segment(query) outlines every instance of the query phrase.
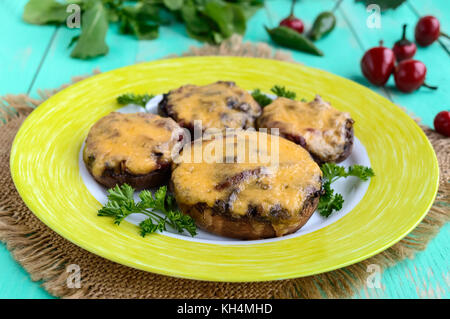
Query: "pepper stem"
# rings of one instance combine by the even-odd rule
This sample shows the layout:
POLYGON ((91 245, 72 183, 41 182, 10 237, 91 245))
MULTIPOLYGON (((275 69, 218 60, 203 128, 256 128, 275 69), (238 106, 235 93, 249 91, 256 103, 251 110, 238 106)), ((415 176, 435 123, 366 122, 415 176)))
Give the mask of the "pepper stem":
POLYGON ((439 88, 436 86, 431 86, 425 83, 423 83, 422 86, 427 87, 427 88, 432 90, 436 90, 439 88))
POLYGON ((343 0, 338 0, 335 6, 333 7, 332 12, 335 12, 339 7, 342 1, 343 0))
POLYGON ((406 38, 406 32, 407 24, 403 24, 403 27, 402 40, 405 40, 406 38))
POLYGON ((383 46, 383 40, 381 40, 380 39, 379 44, 380 47, 383 46))
POLYGON ((290 13, 289 17, 291 18, 294 17, 294 10, 296 2, 296 0, 292 0, 291 9, 290 8, 290 13))
POLYGON ((446 37, 448 39, 450 39, 450 36, 443 32, 440 32, 440 35, 446 37))

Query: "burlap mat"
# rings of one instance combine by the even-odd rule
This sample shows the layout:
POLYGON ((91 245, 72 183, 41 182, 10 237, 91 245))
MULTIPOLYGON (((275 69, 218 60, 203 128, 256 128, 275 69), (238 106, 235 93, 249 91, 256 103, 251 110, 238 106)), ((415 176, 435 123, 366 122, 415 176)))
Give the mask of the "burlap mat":
MULTIPOLYGON (((412 258, 417 251, 423 250, 445 222, 449 220, 450 174, 449 139, 426 127, 422 127, 436 151, 441 172, 439 192, 436 201, 422 222, 405 238, 387 250, 369 259, 342 269, 314 276, 290 280, 256 283, 223 283, 199 281, 174 278, 145 272, 120 265, 90 253, 62 238, 38 220, 24 204, 14 186, 10 176, 9 159, 11 143, 22 122, 35 107, 58 90, 40 91, 41 99, 33 99, 26 95, 10 95, 3 97, 0 108, 7 123, 0 127, 0 235, 0 239, 5 243, 15 259, 21 264, 35 281, 42 281, 45 289, 54 296, 70 298, 259 298, 339 298, 350 297, 364 287, 367 277, 371 274, 366 270, 369 264, 378 264, 382 270, 406 258, 412 258), (68 288, 66 282, 70 273, 66 272, 66 265, 77 264, 81 270, 81 288, 68 288)), ((242 43, 240 38, 234 37, 219 47, 207 46, 192 49, 184 55, 223 55, 256 56, 291 61, 290 55, 280 52, 274 52, 265 44, 256 44, 242 43)), ((77 81, 84 77, 79 77, 72 80, 77 81)))

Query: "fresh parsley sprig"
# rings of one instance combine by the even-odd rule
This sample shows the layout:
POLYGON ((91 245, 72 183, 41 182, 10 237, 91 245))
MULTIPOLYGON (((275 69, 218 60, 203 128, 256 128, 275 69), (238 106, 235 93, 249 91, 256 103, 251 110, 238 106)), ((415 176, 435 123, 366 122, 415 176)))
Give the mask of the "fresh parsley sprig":
MULTIPOLYGON (((271 92, 275 94, 276 96, 280 97, 284 97, 290 99, 295 99, 296 97, 296 93, 285 88, 284 86, 275 85, 271 88, 271 92)), ((253 90, 252 95, 252 96, 258 104, 262 107, 264 107, 271 103, 272 103, 273 100, 265 94, 261 92, 261 90, 257 88, 253 90)))
POLYGON ((331 188, 331 184, 343 177, 354 176, 359 178, 364 181, 366 181, 371 177, 375 176, 372 168, 359 165, 353 165, 347 168, 347 171, 344 166, 339 166, 333 163, 326 163, 321 166, 323 177, 323 188, 324 194, 319 198, 318 211, 322 216, 327 217, 331 215, 333 211, 341 210, 344 200, 341 194, 337 193, 331 188))
POLYGON ((253 90, 252 94, 251 94, 255 101, 262 107, 264 107, 271 103, 272 103, 272 99, 260 91, 260 89, 257 89, 253 90))
POLYGON ((133 104, 135 104, 145 108, 145 106, 149 100, 151 100, 154 96, 155 95, 143 94, 126 93, 117 97, 117 102, 122 105, 133 104))
POLYGON ((284 97, 290 99, 295 99, 296 97, 296 93, 292 91, 288 90, 283 86, 276 85, 271 88, 271 90, 272 92, 279 97, 284 97))
POLYGON ((159 231, 165 231, 167 225, 181 233, 186 230, 191 236, 196 236, 196 226, 194 220, 189 216, 182 213, 177 209, 173 196, 167 194, 167 187, 163 186, 158 189, 153 196, 151 192, 146 190, 140 192, 139 197, 141 201, 136 203, 134 200, 134 188, 127 184, 115 187, 108 190, 108 203, 98 211, 98 216, 110 217, 114 219, 114 223, 118 225, 128 216, 132 214, 144 214, 147 218, 139 224, 140 234, 144 237, 149 234, 159 231), (154 212, 157 211, 164 214, 164 217, 154 212))

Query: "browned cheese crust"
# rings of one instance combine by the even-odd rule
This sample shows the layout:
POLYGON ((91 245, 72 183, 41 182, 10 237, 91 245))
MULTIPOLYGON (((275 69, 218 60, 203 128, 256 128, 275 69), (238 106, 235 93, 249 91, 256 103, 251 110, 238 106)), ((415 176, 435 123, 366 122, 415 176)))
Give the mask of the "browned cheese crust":
POLYGON ((180 163, 173 165, 171 188, 182 212, 193 217, 199 227, 215 234, 228 237, 248 240, 283 236, 295 232, 307 222, 317 207, 322 190, 321 180, 322 176, 320 168, 307 151, 290 141, 263 133, 261 132, 235 132, 233 139, 215 139, 197 144, 204 150, 211 151, 213 160, 204 158, 200 163, 191 163, 196 147, 193 143, 191 150, 183 150, 180 163), (269 152, 278 152, 278 165, 271 161, 257 157, 256 162, 250 154, 272 154, 269 152), (244 161, 237 163, 236 158, 240 141, 245 141, 244 161), (225 150, 227 146, 234 149, 234 162, 226 164, 225 150), (278 148, 274 147, 276 140, 278 140, 278 148), (223 146, 223 152, 217 152, 223 146), (220 159, 221 163, 216 162, 220 159))
POLYGON ((261 109, 259 105, 248 92, 236 86, 234 82, 219 81, 205 86, 189 85, 185 85, 164 95, 158 107, 160 115, 169 116, 175 120, 179 125, 190 130, 192 135, 194 128, 194 121, 201 121, 203 132, 207 129, 243 128, 244 129, 254 127, 255 120, 261 113, 261 109))
POLYGON ((256 123, 259 128, 278 128, 280 135, 298 144, 307 149, 318 163, 333 162, 337 163, 346 159, 351 153, 353 145, 354 134, 353 129, 353 120, 348 113, 339 111, 335 109, 328 103, 324 101, 317 95, 314 100, 308 103, 292 100, 285 98, 278 98, 264 108, 262 114, 256 123))
POLYGON ((183 137, 182 129, 170 118, 163 118, 155 114, 143 113, 126 114, 114 112, 102 118, 92 126, 89 132, 83 152, 83 159, 90 174, 101 184, 109 188, 126 183, 137 189, 149 188, 161 185, 170 177, 170 168, 172 161, 171 151, 180 144, 183 137))

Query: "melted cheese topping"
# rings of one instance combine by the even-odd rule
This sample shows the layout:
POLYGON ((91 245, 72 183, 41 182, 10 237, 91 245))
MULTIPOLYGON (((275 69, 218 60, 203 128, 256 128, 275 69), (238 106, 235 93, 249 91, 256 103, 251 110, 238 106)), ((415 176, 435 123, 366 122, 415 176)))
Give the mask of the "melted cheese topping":
POLYGON ((194 124, 194 120, 201 120, 203 129, 212 128, 222 129, 225 128, 246 128, 254 126, 254 118, 260 115, 261 111, 260 107, 248 92, 238 87, 232 82, 218 82, 204 86, 188 85, 183 86, 176 90, 172 91, 168 94, 168 101, 167 105, 171 107, 170 114, 176 117, 177 121, 194 124))
POLYGON ((321 171, 319 167, 312 159, 308 152, 296 144, 285 139, 258 132, 241 131, 236 133, 230 138, 223 138, 194 143, 190 149, 184 149, 182 155, 183 161, 175 167, 172 173, 172 179, 176 200, 189 205, 204 203, 210 207, 214 207, 218 200, 229 204, 229 211, 233 217, 239 217, 248 213, 249 209, 256 207, 260 216, 272 219, 273 209, 283 210, 284 220, 297 215, 302 209, 305 200, 311 193, 321 188, 321 171), (201 146, 203 151, 203 159, 198 163, 194 163, 195 154, 201 146), (230 160, 234 163, 225 163, 226 159, 230 160), (237 162, 236 158, 241 158, 242 162, 237 162), (263 157, 268 154, 269 158, 263 157))
POLYGON ((93 175, 99 177, 102 175, 105 169, 113 169, 116 173, 120 173, 124 171, 136 175, 146 174, 154 170, 159 168, 160 163, 171 163, 171 150, 178 141, 181 134, 183 133, 181 128, 170 118, 163 118, 155 114, 141 113, 126 114, 114 112, 102 118, 91 128, 87 138, 83 154, 84 161, 91 169, 93 175))
POLYGON ((343 150, 346 142, 346 122, 351 119, 350 114, 336 110, 318 96, 314 100, 308 103, 293 100, 285 98, 278 98, 269 105, 264 108, 263 113, 259 121, 259 127, 278 127, 284 134, 301 135, 305 140, 308 150, 315 154, 319 154, 324 157, 340 154, 343 150))

